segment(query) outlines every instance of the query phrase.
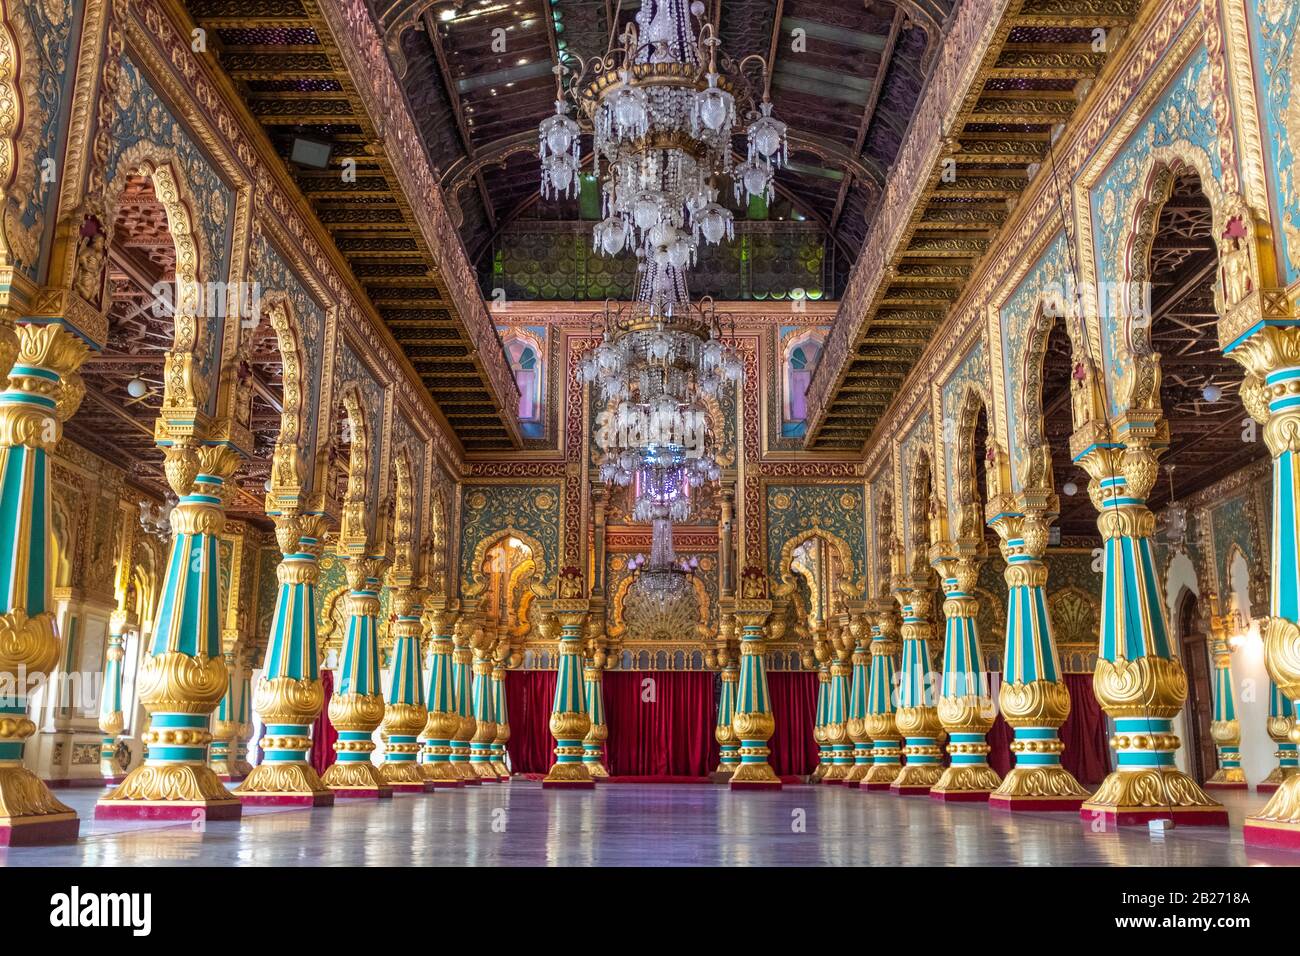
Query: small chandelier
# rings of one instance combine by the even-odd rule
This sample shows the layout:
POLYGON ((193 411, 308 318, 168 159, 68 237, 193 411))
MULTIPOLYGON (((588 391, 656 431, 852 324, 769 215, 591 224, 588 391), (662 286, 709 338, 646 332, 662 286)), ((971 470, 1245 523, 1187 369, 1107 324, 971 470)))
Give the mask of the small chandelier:
POLYGON ((701 242, 712 245, 733 237, 733 213, 717 202, 719 177, 731 176, 737 201, 760 196, 772 198, 774 172, 788 161, 786 125, 772 115, 769 66, 765 58, 754 53, 736 62, 722 53, 714 25, 703 21, 704 3, 684 0, 658 0, 644 3, 615 48, 613 41, 604 56, 587 60, 565 52, 557 69, 556 113, 540 123, 541 195, 548 200, 577 194, 582 126, 570 116, 571 105, 593 134, 593 167, 602 180, 603 218, 593 230, 593 250, 611 256, 633 249, 644 262, 679 271, 693 265, 701 242), (762 70, 763 94, 756 108, 744 70, 754 64, 762 70), (747 159, 733 168, 733 136, 746 135, 747 159))

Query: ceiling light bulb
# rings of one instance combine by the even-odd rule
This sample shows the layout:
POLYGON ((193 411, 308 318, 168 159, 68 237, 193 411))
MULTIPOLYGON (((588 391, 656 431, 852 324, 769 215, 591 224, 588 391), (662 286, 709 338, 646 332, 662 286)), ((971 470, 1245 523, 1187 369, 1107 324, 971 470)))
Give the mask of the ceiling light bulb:
POLYGON ((1214 383, 1209 383, 1202 389, 1202 394, 1205 401, 1212 403, 1218 402, 1222 397, 1222 388, 1218 385, 1214 383))
POLYGON ((126 387, 127 393, 133 398, 143 398, 148 392, 148 384, 138 377, 129 381, 126 387))
POLYGON ((1063 492, 1068 496, 1074 496, 1078 491, 1078 487, 1076 483, 1072 481, 1067 481, 1062 488, 1063 492))

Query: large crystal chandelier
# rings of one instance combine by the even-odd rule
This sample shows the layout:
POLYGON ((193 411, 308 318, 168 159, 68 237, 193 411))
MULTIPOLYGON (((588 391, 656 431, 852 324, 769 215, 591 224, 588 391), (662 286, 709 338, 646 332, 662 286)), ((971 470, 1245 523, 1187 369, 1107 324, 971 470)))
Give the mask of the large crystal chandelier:
MULTIPOLYGON (((632 519, 645 522, 689 520, 691 513, 691 491, 719 479, 721 473, 716 436, 710 424, 710 407, 721 393, 743 379, 743 364, 732 346, 723 343, 721 323, 707 296, 697 307, 677 300, 667 315, 660 315, 641 299, 620 311, 607 305, 602 341, 583 356, 579 371, 584 381, 591 384, 598 412, 595 444, 600 453, 600 477, 607 484, 633 488, 632 519)), ((671 268, 664 275, 680 277, 671 268)))
POLYGON ((718 180, 730 176, 738 199, 772 195, 773 172, 786 161, 786 125, 771 115, 768 63, 756 53, 734 62, 721 52, 713 24, 703 22, 704 4, 682 0, 646 0, 616 47, 589 61, 566 53, 557 69, 557 111, 540 125, 541 192, 544 198, 577 195, 582 128, 569 114, 568 95, 593 135, 593 169, 601 180, 604 218, 594 227, 593 249, 610 257, 630 249, 642 260, 642 284, 646 293, 665 292, 680 283, 680 298, 685 298, 684 271, 694 264, 700 242, 715 244, 732 237, 732 212, 718 202, 718 180), (762 70, 763 97, 755 109, 744 72, 751 64, 762 70), (733 137, 746 135, 748 157, 738 165, 733 164, 733 137))

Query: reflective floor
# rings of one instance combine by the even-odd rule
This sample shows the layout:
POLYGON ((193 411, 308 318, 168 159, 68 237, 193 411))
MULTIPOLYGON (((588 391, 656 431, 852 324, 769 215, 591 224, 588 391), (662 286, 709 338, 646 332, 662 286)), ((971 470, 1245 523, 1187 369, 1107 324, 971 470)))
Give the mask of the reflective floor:
POLYGON ((544 791, 538 783, 519 780, 508 784, 366 802, 342 802, 331 809, 246 809, 243 821, 197 825, 93 820, 93 806, 100 790, 60 790, 57 795, 81 814, 82 837, 78 844, 58 847, 0 849, 0 863, 7 865, 512 865, 1029 865, 1134 865, 1151 866, 1300 865, 1300 854, 1247 850, 1241 838, 1241 819, 1266 801, 1256 794, 1227 794, 1233 825, 1227 830, 1186 828, 1160 836, 1141 829, 1095 834, 1074 815, 1024 814, 1011 818, 974 805, 941 805, 927 798, 902 798, 835 787, 796 786, 774 793, 735 792, 708 785, 607 784, 594 791, 544 791))

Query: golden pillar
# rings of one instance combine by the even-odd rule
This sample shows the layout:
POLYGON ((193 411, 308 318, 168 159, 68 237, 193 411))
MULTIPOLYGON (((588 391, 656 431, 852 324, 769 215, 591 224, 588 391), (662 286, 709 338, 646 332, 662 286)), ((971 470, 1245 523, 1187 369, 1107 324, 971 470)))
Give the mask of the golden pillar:
POLYGON ((368 798, 391 797, 393 791, 370 760, 374 750, 373 733, 381 725, 385 712, 385 704, 381 689, 378 632, 380 574, 384 559, 377 556, 350 555, 346 572, 350 590, 347 599, 348 621, 337 690, 328 706, 329 719, 339 734, 334 746, 338 758, 321 779, 340 798, 368 798))
POLYGON ((827 718, 829 703, 831 679, 829 646, 826 641, 818 639, 814 643, 814 657, 817 662, 818 690, 813 734, 818 750, 818 760, 813 772, 810 776, 810 782, 819 783, 826 777, 832 765, 831 746, 827 738, 827 718))
MULTIPOLYGON (((730 786, 734 789, 779 789, 783 784, 767 760, 770 754, 768 742, 775 729, 765 665, 765 627, 772 616, 772 602, 763 598, 743 597, 736 602, 735 620, 741 626, 740 647, 741 661, 733 728, 740 741, 739 750, 740 764, 732 775, 730 786)), ((772 621, 771 632, 774 641, 784 632, 785 622, 778 618, 772 621)), ((752 574, 749 589, 757 591, 752 574)))
POLYGON ((707 649, 706 654, 710 665, 718 668, 720 672, 720 692, 714 732, 715 739, 719 746, 719 764, 711 776, 711 781, 715 783, 728 782, 739 764, 739 740, 732 725, 739 681, 738 650, 735 644, 735 621, 730 608, 719 606, 719 631, 713 647, 707 649))
POLYGON ((934 701, 930 641, 934 633, 930 618, 933 583, 929 568, 920 573, 894 575, 893 586, 902 614, 902 661, 896 721, 899 732, 903 735, 905 763, 891 785, 891 791, 897 795, 928 795, 942 774, 940 741, 943 730, 934 701))
POLYGON ((557 685, 549 725, 556 742, 555 752, 556 760, 543 782, 543 787, 591 788, 595 784, 588 768, 583 761, 583 741, 591 728, 591 719, 587 711, 582 676, 583 633, 588 607, 586 600, 579 598, 560 598, 553 602, 552 611, 561 629, 557 648, 558 662, 557 685))
MULTIPOLYGON (((512 776, 506 762, 507 754, 507 745, 511 735, 506 695, 507 661, 498 656, 493 665, 492 676, 492 690, 497 718, 496 731, 491 750, 493 768, 500 782, 508 782, 512 776)), ((504 651, 510 652, 507 644, 504 651)))
POLYGON ((872 623, 870 648, 871 658, 865 729, 872 741, 872 763, 860 786, 868 790, 889 790, 901 769, 901 740, 896 721, 895 677, 898 648, 894 602, 887 597, 871 602, 869 611, 872 623))
POLYGON ((481 785, 482 781, 472 767, 471 758, 471 744, 476 728, 472 697, 473 677, 473 642, 475 633, 480 630, 468 616, 460 616, 453 629, 453 698, 458 720, 458 725, 451 743, 451 763, 457 774, 465 785, 481 785))
POLYGON ((943 608, 946 624, 941 692, 938 703, 938 717, 949 738, 948 749, 951 760, 931 792, 931 796, 946 801, 970 802, 983 801, 1001 784, 1001 777, 988 765, 987 756, 990 751, 986 736, 993 724, 996 713, 990 690, 976 625, 979 604, 975 589, 979 570, 979 558, 974 547, 958 546, 937 545, 932 551, 932 562, 938 570, 945 597, 943 608))
POLYGON ((852 643, 851 676, 847 730, 853 745, 853 764, 845 780, 846 786, 859 787, 866 777, 872 765, 871 738, 867 725, 871 657, 868 639, 868 629, 862 613, 857 610, 850 615, 848 628, 852 643))
POLYGON ((1010 748, 1016 757, 1016 765, 990 797, 990 806, 1002 810, 1077 811, 1088 793, 1061 764, 1060 756, 1064 749, 1058 731, 1070 712, 1070 696, 1063 677, 1046 602, 1047 567, 1044 560, 1050 520, 1055 516, 1055 495, 1034 494, 1031 499, 1022 494, 1016 504, 1005 506, 997 499, 990 503, 991 523, 1001 537, 1000 548, 1006 562, 1005 576, 1008 588, 1008 616, 1004 658, 1004 679, 999 691, 999 705, 1015 736, 1010 748))
POLYGON ((425 615, 429 634, 428 687, 426 695, 427 718, 423 733, 424 743, 424 762, 421 766, 422 775, 434 788, 455 788, 463 786, 463 779, 453 762, 453 740, 459 730, 460 719, 456 706, 454 686, 454 646, 451 632, 456 613, 441 607, 429 607, 425 615))
POLYGON ((37 728, 27 714, 27 689, 32 679, 48 674, 61 657, 60 641, 55 632, 52 596, 50 453, 60 439, 64 422, 76 411, 84 391, 77 371, 87 356, 87 345, 60 324, 19 326, 17 330, 17 363, 9 370, 15 354, 14 335, 6 322, 0 322, 0 368, 8 370, 8 385, 0 395, 0 527, 0 559, 5 570, 5 586, 0 589, 0 675, 11 689, 0 701, 0 846, 40 844, 76 840, 80 827, 74 811, 54 798, 44 783, 23 766, 24 745, 37 728))
POLYGON ((427 787, 417 759, 420 751, 418 736, 426 726, 428 711, 425 703, 420 645, 423 609, 420 596, 412 587, 405 585, 393 589, 391 604, 392 611, 393 665, 381 729, 385 743, 384 760, 379 770, 381 779, 396 792, 423 792, 427 787))
POLYGON ((1102 618, 1093 690, 1116 729, 1111 743, 1117 755, 1117 767, 1082 806, 1083 820, 1101 820, 1116 825, 1145 825, 1154 819, 1173 819, 1184 825, 1227 825, 1227 812, 1174 763, 1180 740, 1173 732, 1173 720, 1182 710, 1187 694, 1187 678, 1170 639, 1165 602, 1152 547, 1156 521, 1145 501, 1158 476, 1157 458, 1169 434, 1157 411, 1132 410, 1111 426, 1113 441, 1104 441, 1105 433, 1087 427, 1070 439, 1075 458, 1090 474, 1089 494, 1098 512, 1098 525, 1103 542, 1102 618))
POLYGON ((148 748, 145 763, 128 774, 121 784, 97 803, 97 818, 239 819, 241 802, 228 791, 207 763, 210 715, 228 689, 228 671, 222 655, 220 631, 214 626, 219 619, 219 536, 225 527, 225 504, 232 490, 230 480, 239 461, 233 449, 225 446, 197 446, 193 438, 183 436, 164 449, 167 480, 180 499, 171 514, 172 545, 155 627, 137 679, 140 699, 150 716, 150 726, 142 737, 148 748))

